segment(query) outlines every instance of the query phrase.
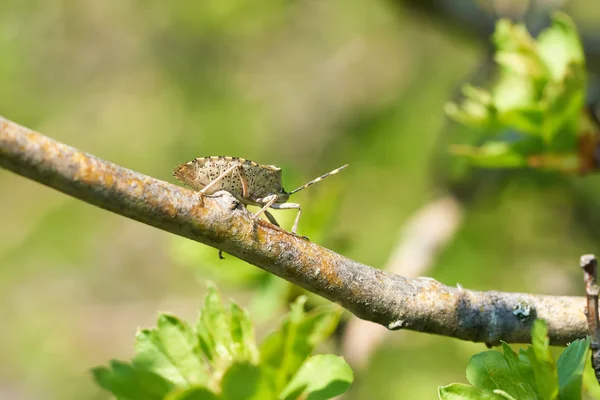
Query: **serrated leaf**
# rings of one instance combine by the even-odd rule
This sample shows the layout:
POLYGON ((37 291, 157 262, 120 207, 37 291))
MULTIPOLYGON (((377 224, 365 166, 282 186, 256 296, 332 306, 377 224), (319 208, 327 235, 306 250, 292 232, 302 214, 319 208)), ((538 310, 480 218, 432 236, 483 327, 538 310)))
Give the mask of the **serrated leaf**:
POLYGON ((113 360, 110 364, 110 368, 104 367, 99 367, 92 370, 95 380, 100 386, 109 391, 119 398, 131 400, 151 400, 155 399, 160 400, 172 389, 172 384, 160 376, 150 371, 145 370, 126 363, 113 360))
POLYGON ((497 394, 486 392, 474 387, 473 386, 459 383, 455 383, 442 387, 438 387, 438 397, 442 400, 505 400, 505 398, 497 394))
POLYGON ((190 388, 177 390, 170 393, 163 400, 219 400, 218 396, 208 389, 204 387, 192 387, 190 388))
POLYGON ((276 394, 272 385, 267 376, 258 366, 251 364, 233 363, 223 377, 221 384, 221 400, 252 400, 275 399, 276 394))
POLYGON ((188 325, 173 316, 164 314, 159 317, 156 329, 146 329, 139 332, 136 338, 136 355, 134 359, 134 364, 148 369, 164 377, 177 385, 187 386, 193 384, 200 384, 204 385, 208 384, 209 375, 206 364, 202 360, 198 345, 197 338, 188 325))
POLYGON ((254 330, 248 312, 242 309, 233 302, 230 309, 231 313, 231 332, 234 358, 238 361, 247 361, 254 364, 258 362, 259 357, 255 339, 254 330))
POLYGON ((508 363, 503 355, 496 351, 491 350, 474 355, 469 362, 467 369, 467 380, 474 386, 484 391, 492 392, 495 390, 500 390, 509 394, 510 396, 521 399, 525 398, 526 392, 521 386, 517 384, 519 376, 511 370, 508 363))
POLYGON ((331 307, 316 309, 308 314, 304 313, 305 296, 301 296, 292 304, 290 312, 282 324, 281 328, 266 337, 260 348, 261 365, 272 370, 271 373, 275 376, 276 388, 279 392, 296 372, 300 366, 312 352, 316 346, 325 340, 334 330, 338 323, 341 314, 339 309, 334 311, 331 307))
POLYGON ((549 339, 547 335, 547 329, 545 321, 537 319, 534 323, 532 329, 532 346, 527 349, 527 355, 531 363, 535 376, 537 389, 542 399, 556 399, 559 393, 558 380, 558 375, 555 362, 550 352, 549 345, 549 339))
POLYGON ((157 328, 157 333, 168 355, 181 372, 188 382, 195 384, 201 384, 206 382, 207 378, 207 371, 200 354, 196 335, 186 323, 171 315, 164 314, 159 317, 157 328))
POLYGON ((320 400, 329 399, 339 395, 347 391, 353 380, 353 374, 352 370, 342 357, 330 355, 316 355, 306 360, 290 382, 282 391, 279 397, 288 400, 302 399, 313 400, 320 400))
POLYGON ((583 373, 586 364, 589 347, 589 337, 584 340, 577 340, 569 345, 561 354, 557 362, 558 376, 560 399, 580 399, 582 390, 583 373))
POLYGON ((509 345, 502 341, 503 351, 504 351, 503 355, 511 371, 516 376, 514 384, 516 384, 524 399, 536 399, 537 388, 535 380, 535 375, 528 358, 524 357, 520 358, 510 347, 509 345))
POLYGON ((232 345, 230 321, 224 308, 219 295, 214 285, 210 284, 203 308, 201 309, 196 328, 203 349, 211 361, 220 361, 227 366, 233 358, 230 351, 232 345))
POLYGON ((253 327, 247 312, 232 302, 229 310, 225 310, 215 286, 210 283, 203 307, 200 311, 196 326, 196 331, 200 347, 208 359, 211 366, 212 380, 218 381, 233 362, 241 362, 258 363, 258 351, 256 345, 253 327))

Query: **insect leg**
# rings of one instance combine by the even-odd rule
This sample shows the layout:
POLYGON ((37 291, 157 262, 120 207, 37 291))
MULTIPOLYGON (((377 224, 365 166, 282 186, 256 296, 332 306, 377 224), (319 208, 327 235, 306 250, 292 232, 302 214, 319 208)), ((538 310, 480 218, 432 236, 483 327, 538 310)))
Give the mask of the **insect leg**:
POLYGON ((267 217, 271 223, 277 226, 280 226, 276 220, 273 215, 266 210, 264 212, 267 217))
POLYGON ((249 189, 248 182, 243 168, 240 163, 239 165, 238 163, 238 171, 240 179, 242 186, 242 197, 244 198, 248 198, 249 194, 249 189))
POLYGON ((294 224, 292 228, 292 234, 296 234, 297 229, 299 221, 302 211, 300 204, 292 203, 284 203, 282 204, 274 204, 273 203, 272 208, 277 209, 297 209, 298 211, 294 224))
POLYGON ((261 199, 257 199, 257 202, 265 204, 261 210, 260 210, 255 214, 254 214, 252 218, 255 219, 261 214, 267 210, 268 208, 272 206, 277 199, 278 198, 276 194, 272 194, 274 195, 267 196, 261 199))

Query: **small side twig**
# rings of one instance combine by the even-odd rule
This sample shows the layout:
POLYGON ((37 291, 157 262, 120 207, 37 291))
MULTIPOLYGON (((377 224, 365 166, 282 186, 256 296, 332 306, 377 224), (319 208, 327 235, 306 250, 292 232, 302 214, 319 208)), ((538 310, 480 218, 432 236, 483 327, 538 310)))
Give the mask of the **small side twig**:
POLYGON ((596 378, 600 384, 600 323, 598 311, 599 311, 598 300, 599 300, 600 288, 597 283, 597 275, 598 265, 596 257, 592 253, 581 257, 580 264, 584 272, 584 278, 586 293, 586 301, 587 301, 585 313, 588 324, 588 329, 591 340, 590 345, 592 352, 591 359, 596 378))

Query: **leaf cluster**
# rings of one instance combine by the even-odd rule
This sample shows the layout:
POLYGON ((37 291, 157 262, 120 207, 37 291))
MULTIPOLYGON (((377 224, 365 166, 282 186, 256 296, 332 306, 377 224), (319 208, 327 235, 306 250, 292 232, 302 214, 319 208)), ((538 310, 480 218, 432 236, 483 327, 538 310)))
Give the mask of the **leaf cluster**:
POLYGON ((559 12, 554 15, 551 25, 534 39, 522 24, 503 19, 497 22, 493 42, 496 48, 495 60, 499 67, 497 80, 489 90, 467 84, 462 89, 464 98, 461 104, 447 103, 445 110, 448 116, 465 126, 486 132, 487 136, 481 146, 455 145, 451 149, 454 153, 466 157, 475 165, 492 168, 509 168, 528 167, 572 172, 582 170, 587 162, 581 153, 581 136, 589 134, 586 129, 592 124, 584 112, 586 79, 584 53, 577 30, 569 17, 559 12), (507 131, 518 134, 507 135, 507 131))
POLYGON ((503 354, 494 350, 487 351, 474 355, 467 366, 467 378, 471 385, 455 383, 438 389, 439 398, 443 400, 476 399, 502 400, 529 399, 544 400, 565 399, 581 399, 583 375, 589 348, 589 338, 571 343, 562 353, 556 363, 553 358, 549 348, 549 341, 546 323, 542 320, 535 320, 532 330, 532 345, 525 349, 520 349, 518 354, 507 344, 503 343, 503 354))
POLYGON ((156 328, 140 330, 137 335, 135 348, 136 354, 131 362, 111 361, 109 367, 98 367, 93 370, 94 377, 99 385, 111 392, 120 400, 197 400, 304 399, 316 400, 332 398, 346 391, 350 386, 353 379, 353 372, 343 358, 328 354, 310 356, 316 346, 323 342, 333 331, 339 322, 340 312, 329 307, 314 310, 308 313, 304 311, 305 298, 301 297, 291 306, 291 310, 277 330, 268 335, 259 347, 256 343, 254 329, 247 312, 232 302, 226 310, 215 288, 211 285, 197 320, 192 327, 174 316, 166 314, 160 315, 156 328))

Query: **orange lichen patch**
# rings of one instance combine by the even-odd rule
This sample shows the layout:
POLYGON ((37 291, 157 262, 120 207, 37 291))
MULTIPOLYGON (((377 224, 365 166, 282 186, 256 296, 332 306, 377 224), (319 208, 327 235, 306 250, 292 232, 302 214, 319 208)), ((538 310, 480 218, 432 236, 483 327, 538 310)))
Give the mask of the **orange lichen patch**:
POLYGON ((24 132, 19 132, 18 127, 9 125, 10 124, 4 124, 2 130, 7 130, 15 136, 13 138, 16 142, 19 150, 24 152, 33 143, 42 145, 45 143, 39 143, 39 134, 33 131, 29 130, 25 130, 25 136, 26 140, 17 141, 18 137, 16 136, 21 134, 24 132))
MULTIPOLYGON (((39 142, 41 138, 40 139, 40 134, 34 131, 30 130, 25 130, 25 133, 24 133, 27 140, 31 143, 35 142, 39 142)), ((3 127, 3 129, 6 129, 10 127, 7 123, 3 127)))
POLYGON ((276 264, 286 267, 284 273, 288 277, 295 279, 306 279, 307 275, 322 282, 332 288, 340 287, 343 281, 339 273, 338 260, 335 259, 335 254, 327 251, 315 244, 262 220, 255 220, 255 229, 251 235, 255 242, 254 248, 263 253, 276 264))
POLYGON ((455 297, 455 296, 448 292, 442 291, 444 292, 438 293, 437 294, 438 298, 442 301, 449 301, 453 298, 455 297))
POLYGON ((76 180, 84 182, 88 184, 99 181, 97 177, 99 171, 89 162, 89 158, 83 153, 73 153, 68 161, 70 165, 76 166, 77 168, 74 172, 74 177, 76 180))
MULTIPOLYGON (((104 184, 110 187, 111 186, 116 183, 115 177, 114 174, 110 173, 108 173, 103 175, 104 184)), ((128 185, 131 186, 131 184, 128 185)), ((140 193, 141 195, 141 192, 140 193)))

